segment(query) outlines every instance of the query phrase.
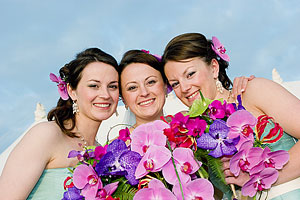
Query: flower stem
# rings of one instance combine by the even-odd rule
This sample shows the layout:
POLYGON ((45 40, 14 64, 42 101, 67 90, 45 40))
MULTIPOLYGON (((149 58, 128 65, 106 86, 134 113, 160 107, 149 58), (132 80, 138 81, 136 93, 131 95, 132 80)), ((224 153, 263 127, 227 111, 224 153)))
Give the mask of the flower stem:
POLYGON ((238 199, 234 185, 235 184, 230 184, 231 189, 233 193, 234 198, 237 199, 238 199))

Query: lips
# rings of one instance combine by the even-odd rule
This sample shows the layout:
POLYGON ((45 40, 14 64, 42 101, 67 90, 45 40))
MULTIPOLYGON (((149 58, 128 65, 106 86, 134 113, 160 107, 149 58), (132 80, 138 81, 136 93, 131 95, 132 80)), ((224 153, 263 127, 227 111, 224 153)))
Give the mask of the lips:
POLYGON ((155 98, 147 100, 146 100, 139 103, 137 104, 141 106, 146 106, 150 105, 154 102, 155 98))
POLYGON ((189 101, 194 99, 199 93, 200 92, 196 91, 190 95, 186 97, 189 101))
POLYGON ((92 105, 96 105, 94 106, 102 108, 106 108, 110 107, 111 104, 109 103, 95 103, 92 105))

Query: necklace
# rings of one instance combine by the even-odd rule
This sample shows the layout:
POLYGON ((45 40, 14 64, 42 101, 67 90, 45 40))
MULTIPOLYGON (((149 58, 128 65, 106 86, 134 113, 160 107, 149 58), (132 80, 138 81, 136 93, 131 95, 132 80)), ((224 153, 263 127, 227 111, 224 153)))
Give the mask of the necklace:
POLYGON ((83 150, 86 150, 87 149, 87 142, 83 136, 78 132, 79 137, 80 136, 80 139, 82 141, 82 143, 80 143, 80 146, 82 146, 83 150), (84 143, 82 144, 82 143, 84 143))

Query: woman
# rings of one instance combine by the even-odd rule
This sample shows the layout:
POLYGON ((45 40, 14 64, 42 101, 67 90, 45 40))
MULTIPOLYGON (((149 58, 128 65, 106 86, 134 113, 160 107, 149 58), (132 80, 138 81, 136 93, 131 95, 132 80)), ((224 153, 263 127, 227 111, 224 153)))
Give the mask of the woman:
MULTIPOLYGON (((129 119, 124 120, 133 126, 129 128, 130 132, 139 125, 157 120, 163 115, 163 109, 166 99, 167 94, 170 90, 166 81, 162 68, 161 58, 159 56, 150 54, 147 50, 128 50, 123 56, 119 65, 120 89, 120 94, 127 110, 128 108, 134 115, 128 114, 125 118, 134 118, 133 120, 129 119)), ((235 92, 239 93, 245 89, 248 81, 253 79, 253 76, 249 79, 245 77, 239 77, 235 79, 235 92)))
POLYGON ((117 65, 116 60, 110 55, 96 48, 90 48, 78 54, 75 59, 60 69, 60 75, 61 79, 52 74, 50 76, 53 81, 58 82, 59 90, 62 98, 58 100, 57 106, 48 113, 48 122, 39 123, 27 132, 20 142, 11 153, 1 176, 0 183, 1 199, 61 199, 64 191, 63 186, 63 182, 68 173, 68 167, 74 167, 78 161, 76 158, 67 158, 70 151, 75 150, 82 151, 85 146, 96 144, 95 138, 99 127, 102 121, 108 118, 115 112, 119 96, 117 65))
MULTIPOLYGON (((210 40, 207 40, 202 34, 196 33, 186 33, 178 36, 172 39, 166 47, 163 55, 164 69, 165 74, 177 97, 187 106, 191 106, 194 100, 200 98, 199 89, 204 96, 210 99, 217 99, 222 98, 230 102, 236 101, 231 95, 231 91, 229 89, 231 82, 226 73, 229 59, 225 52, 225 48, 220 44, 214 43, 210 40)), ((273 145, 271 149, 276 150, 281 149, 289 151, 290 157, 289 161, 279 173, 279 177, 275 185, 284 184, 289 190, 279 189, 273 192, 269 191, 269 198, 271 193, 273 197, 279 196, 273 199, 287 199, 300 197, 300 172, 298 169, 300 165, 300 160, 298 155, 300 151, 300 145, 297 141, 300 137, 300 129, 299 125, 300 111, 300 101, 281 86, 269 80, 262 78, 256 78, 247 84, 247 90, 243 93, 242 98, 243 106, 256 117, 265 114, 274 118, 274 120, 280 124, 285 132, 283 138, 273 145)), ((224 163, 226 169, 225 174, 227 183, 233 183, 241 186, 250 178, 241 174, 237 179, 228 171, 228 161, 224 163)))

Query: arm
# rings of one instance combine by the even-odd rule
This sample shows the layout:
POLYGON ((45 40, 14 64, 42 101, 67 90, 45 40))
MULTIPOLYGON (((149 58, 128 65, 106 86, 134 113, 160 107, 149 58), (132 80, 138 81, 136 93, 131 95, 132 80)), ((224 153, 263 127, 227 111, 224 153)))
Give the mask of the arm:
POLYGON ((249 77, 242 76, 240 77, 235 77, 233 82, 232 93, 232 97, 235 98, 239 95, 243 93, 246 89, 248 82, 254 79, 255 77, 256 76, 252 75, 249 77))
POLYGON ((50 145, 53 140, 53 134, 49 134, 49 127, 50 123, 46 122, 37 125, 28 131, 22 139, 17 145, 11 153, 7 161, 0 178, 0 191, 2 199, 26 199, 35 185, 50 159, 51 157, 50 145))
MULTIPOLYGON (((243 96, 243 103, 247 110, 249 111, 257 117, 261 114, 266 114, 269 116, 273 117, 275 121, 279 123, 285 131, 294 137, 300 139, 300 126, 298 125, 300 120, 300 100, 278 84, 266 79, 260 78, 255 78, 254 80, 248 83, 247 90, 243 96)), ((279 173, 279 177, 276 184, 280 184, 294 179, 300 176, 300 171, 298 170, 300 165, 300 159, 298 155, 296 155, 300 153, 300 145, 299 140, 289 151, 290 156, 289 161, 279 173)), ((226 180, 228 183, 232 183, 236 184, 246 182, 246 180, 242 181, 236 181, 228 172, 226 180)), ((225 162, 224 164, 224 168, 228 167, 225 162)))

